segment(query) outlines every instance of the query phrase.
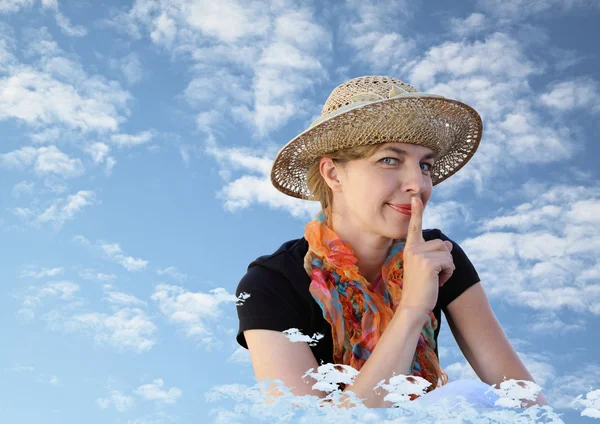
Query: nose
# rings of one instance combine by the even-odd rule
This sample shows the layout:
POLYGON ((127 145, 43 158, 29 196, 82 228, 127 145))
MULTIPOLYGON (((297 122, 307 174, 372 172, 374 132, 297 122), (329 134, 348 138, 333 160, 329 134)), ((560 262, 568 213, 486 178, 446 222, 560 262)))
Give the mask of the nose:
POLYGON ((416 161, 410 161, 406 160, 401 173, 400 174, 400 183, 404 191, 414 194, 421 194, 427 190, 430 182, 430 178, 423 170, 420 165, 420 162, 416 161))

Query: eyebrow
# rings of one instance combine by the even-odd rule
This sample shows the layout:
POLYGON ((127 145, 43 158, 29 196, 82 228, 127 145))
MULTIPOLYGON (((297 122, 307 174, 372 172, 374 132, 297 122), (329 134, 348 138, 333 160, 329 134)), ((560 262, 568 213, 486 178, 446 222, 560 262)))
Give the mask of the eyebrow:
MULTIPOLYGON (((400 155, 404 155, 406 156, 410 154, 406 151, 400 148, 392 146, 386 146, 380 150, 380 152, 389 150, 394 152, 400 155)), ((423 156, 422 159, 437 159, 436 153, 432 152, 433 153, 428 153, 423 156)))

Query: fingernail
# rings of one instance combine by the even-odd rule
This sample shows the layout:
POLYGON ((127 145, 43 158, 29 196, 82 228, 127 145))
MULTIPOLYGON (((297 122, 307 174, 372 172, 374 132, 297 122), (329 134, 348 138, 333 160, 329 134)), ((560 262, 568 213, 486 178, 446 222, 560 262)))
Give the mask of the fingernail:
POLYGON ((417 205, 416 201, 416 197, 412 197, 411 200, 411 204, 413 207, 417 205))

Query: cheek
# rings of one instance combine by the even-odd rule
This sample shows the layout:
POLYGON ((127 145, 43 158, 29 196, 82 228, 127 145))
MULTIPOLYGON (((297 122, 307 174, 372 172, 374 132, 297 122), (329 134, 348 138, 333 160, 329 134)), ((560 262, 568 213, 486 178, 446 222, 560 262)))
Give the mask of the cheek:
POLYGON ((373 223, 381 218, 385 204, 389 201, 391 192, 383 181, 364 181, 361 185, 359 195, 358 191, 352 200, 354 209, 363 221, 373 223))
POLYGON ((361 176, 348 181, 352 188, 350 196, 348 200, 354 210, 359 212, 362 215, 371 215, 374 213, 380 213, 381 207, 384 204, 392 197, 396 187, 394 178, 385 178, 385 175, 373 173, 362 169, 361 172, 358 172, 352 177, 361 176))
POLYGON ((356 202, 363 202, 363 207, 371 207, 375 206, 375 203, 380 204, 385 201, 389 196, 389 189, 386 181, 370 179, 365 178, 357 184, 356 202))

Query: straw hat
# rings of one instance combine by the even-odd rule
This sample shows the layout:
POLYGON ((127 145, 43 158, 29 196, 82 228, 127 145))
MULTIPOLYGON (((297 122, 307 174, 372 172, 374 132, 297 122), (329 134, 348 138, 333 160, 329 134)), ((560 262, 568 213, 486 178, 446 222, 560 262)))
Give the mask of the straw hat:
POLYGON ((431 148, 438 157, 431 171, 433 185, 438 184, 455 173, 467 163, 476 151, 482 135, 482 122, 478 113, 471 107, 461 102, 433 94, 421 93, 415 88, 397 79, 384 76, 365 76, 355 78, 336 87, 326 101, 320 116, 308 128, 285 145, 276 155, 271 171, 271 181, 278 190, 290 196, 308 200, 315 200, 307 186, 307 172, 310 167, 328 153, 345 148, 389 142, 399 142, 417 144, 431 148))

